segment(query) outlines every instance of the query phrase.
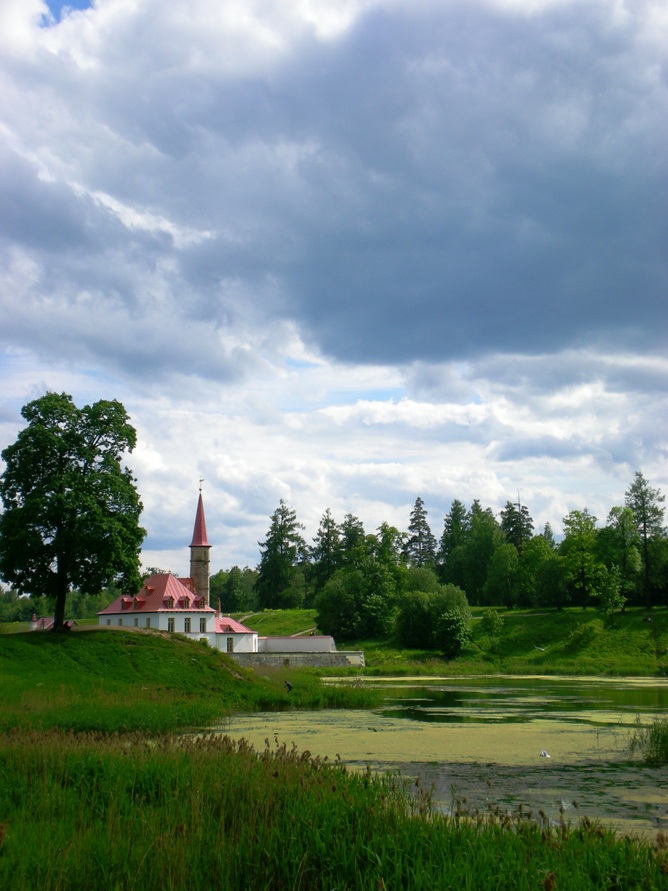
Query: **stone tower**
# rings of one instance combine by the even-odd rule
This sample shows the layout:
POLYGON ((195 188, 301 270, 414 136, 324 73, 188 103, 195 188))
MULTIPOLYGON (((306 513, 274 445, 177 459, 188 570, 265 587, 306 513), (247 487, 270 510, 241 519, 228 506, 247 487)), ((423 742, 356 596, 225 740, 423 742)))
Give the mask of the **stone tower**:
POLYGON ((209 582, 210 576, 210 546, 207 539, 206 527, 201 490, 201 487, 199 497, 192 540, 190 547, 191 551, 190 566, 190 577, 192 578, 196 594, 204 599, 206 605, 209 605, 210 586, 209 582))

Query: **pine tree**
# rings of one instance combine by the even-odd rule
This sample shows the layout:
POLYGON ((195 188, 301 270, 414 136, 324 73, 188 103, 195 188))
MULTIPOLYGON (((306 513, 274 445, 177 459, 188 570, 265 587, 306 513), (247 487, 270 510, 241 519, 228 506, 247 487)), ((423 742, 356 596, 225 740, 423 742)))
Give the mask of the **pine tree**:
POLYGON ((265 541, 259 543, 261 555, 255 586, 261 608, 273 609, 300 606, 303 602, 303 565, 305 561, 307 548, 301 533, 303 527, 297 520, 296 513, 281 500, 279 506, 271 517, 271 524, 265 541))
POLYGON ((652 557, 651 544, 653 540, 663 538, 665 534, 663 526, 664 509, 661 505, 665 502, 665 497, 659 489, 652 488, 639 470, 635 475, 633 482, 625 494, 625 503, 633 512, 638 532, 640 536, 643 561, 643 584, 646 606, 651 607, 652 603, 650 582, 652 557))
POLYGON ((366 535, 363 524, 359 518, 349 513, 344 518, 340 528, 341 533, 342 559, 345 564, 354 563, 361 554, 366 553, 366 535))
POLYGON ((438 558, 441 581, 463 587, 464 583, 464 570, 463 566, 464 546, 470 532, 469 519, 466 507, 460 500, 454 498, 450 510, 444 519, 444 527, 439 546, 438 558))
POLYGON ((310 550, 310 557, 311 561, 310 576, 314 593, 319 592, 342 564, 343 556, 343 549, 341 529, 335 521, 328 507, 321 520, 319 529, 314 539, 314 544, 310 550))
POLYGON ((427 520, 427 513, 422 499, 418 496, 410 517, 409 534, 403 549, 405 559, 410 565, 419 567, 432 566, 436 563, 436 540, 432 533, 427 520))
POLYGON ((533 532, 533 521, 526 506, 518 503, 507 501, 504 509, 500 511, 502 529, 508 542, 514 545, 520 557, 524 547, 531 539, 533 532))

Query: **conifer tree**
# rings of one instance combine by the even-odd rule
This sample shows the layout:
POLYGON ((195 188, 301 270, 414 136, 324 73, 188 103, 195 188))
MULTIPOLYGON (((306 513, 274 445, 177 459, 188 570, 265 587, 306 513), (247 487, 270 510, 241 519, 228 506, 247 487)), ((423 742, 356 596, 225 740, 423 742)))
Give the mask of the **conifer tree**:
POLYGON ((533 521, 526 506, 508 501, 500 513, 501 519, 501 527, 506 537, 507 542, 514 545, 520 557, 524 547, 531 539, 533 532, 533 521))
POLYGON ((404 557, 410 565, 418 567, 425 567, 434 566, 436 559, 436 540, 432 533, 427 520, 427 513, 422 499, 418 496, 410 516, 409 533, 403 549, 404 557))
POLYGON ((665 531, 663 527, 664 509, 662 505, 665 501, 665 497, 660 490, 651 487, 640 471, 635 474, 633 482, 625 494, 625 504, 632 510, 640 538, 643 561, 643 586, 646 606, 651 607, 652 603, 650 579, 652 566, 652 541, 664 537, 665 531))
POLYGON ((463 547, 470 531, 468 513, 464 503, 457 499, 453 499, 450 510, 444 519, 444 526, 439 545, 438 556, 439 570, 442 581, 462 586, 464 581, 463 566, 463 547))
POLYGON ((320 526, 314 539, 314 543, 310 550, 311 567, 310 572, 314 593, 319 592, 342 564, 343 556, 343 549, 341 529, 335 521, 328 507, 320 522, 320 526))
POLYGON ((303 602, 303 566, 305 562, 307 549, 306 544, 301 534, 303 527, 297 520, 296 513, 281 499, 279 506, 271 517, 271 524, 265 541, 259 543, 261 555, 255 587, 261 607, 270 609, 300 606, 303 602))

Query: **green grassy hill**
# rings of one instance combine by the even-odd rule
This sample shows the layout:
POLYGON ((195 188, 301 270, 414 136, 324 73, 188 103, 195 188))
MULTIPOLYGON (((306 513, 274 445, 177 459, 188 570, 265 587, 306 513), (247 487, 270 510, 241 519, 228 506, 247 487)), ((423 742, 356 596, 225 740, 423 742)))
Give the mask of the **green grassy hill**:
POLYGON ((356 643, 364 649, 368 673, 427 674, 445 675, 496 674, 607 676, 668 676, 668 610, 654 610, 648 618, 645 610, 633 609, 614 617, 614 624, 607 623, 596 609, 568 609, 561 611, 516 610, 499 612, 503 620, 502 630, 494 640, 484 633, 480 620, 484 612, 483 608, 473 608, 472 639, 458 658, 448 661, 441 659, 435 651, 411 651, 374 641, 356 643))
POLYGON ((185 726, 203 726, 236 710, 276 707, 276 686, 237 665, 227 657, 206 646, 174 636, 119 630, 93 629, 61 634, 35 632, 4 635, 0 644, 0 728, 23 724, 39 727, 63 726, 78 730, 114 731, 120 728, 156 732, 185 726))
POLYGON ((285 610, 267 610, 251 613, 235 614, 233 617, 261 635, 287 636, 307 634, 316 627, 316 609, 287 609, 285 610))

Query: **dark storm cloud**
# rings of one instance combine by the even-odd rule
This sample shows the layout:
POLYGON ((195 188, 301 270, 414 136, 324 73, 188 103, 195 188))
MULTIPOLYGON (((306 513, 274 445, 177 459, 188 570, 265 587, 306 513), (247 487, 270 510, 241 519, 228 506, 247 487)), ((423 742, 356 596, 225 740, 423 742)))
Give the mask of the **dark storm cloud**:
MULTIPOLYGON (((651 27, 654 4, 555 3, 533 12, 479 2, 375 5, 335 37, 322 41, 309 28, 289 26, 278 6, 254 30, 199 3, 166 9, 148 2, 124 13, 109 4, 47 30, 77 35, 53 52, 5 63, 6 105, 16 147, 7 170, 2 228, 7 248, 20 248, 34 266, 28 295, 38 290, 57 303, 73 350, 92 350, 119 370, 145 373, 127 343, 117 348, 121 312, 140 335, 153 325, 158 338, 210 322, 216 330, 248 337, 239 327, 244 314, 271 332, 277 321, 290 320, 314 347, 344 362, 395 364, 475 359, 499 353, 554 354, 566 348, 653 351, 666 345, 666 260, 665 49, 651 27), (95 294, 98 312, 119 317, 95 336, 71 312, 82 293, 95 294), (86 15, 92 30, 76 29, 86 15), (265 41, 265 25, 277 40, 265 41)), ((185 373, 225 376, 233 367, 220 350, 181 355, 185 373)), ((57 313, 31 322, 30 338, 48 345, 57 313)), ((17 311, 14 328, 26 330, 17 311)))
MULTIPOLYGON (((345 48, 346 63, 315 91, 322 99, 313 113, 325 146, 340 153, 355 189, 348 216, 323 212, 304 241, 304 260, 295 264, 288 282, 299 314, 320 346, 340 359, 389 362, 460 357, 496 351, 554 351, 569 345, 607 345, 655 348, 666 338, 666 315, 661 310, 666 287, 664 194, 665 168, 658 154, 664 91, 640 62, 633 64, 634 28, 607 35, 606 9, 586 5, 528 18, 450 7, 425 17, 383 13, 368 17, 345 48)), ((336 180, 329 196, 323 179, 322 207, 337 206, 336 180)))

